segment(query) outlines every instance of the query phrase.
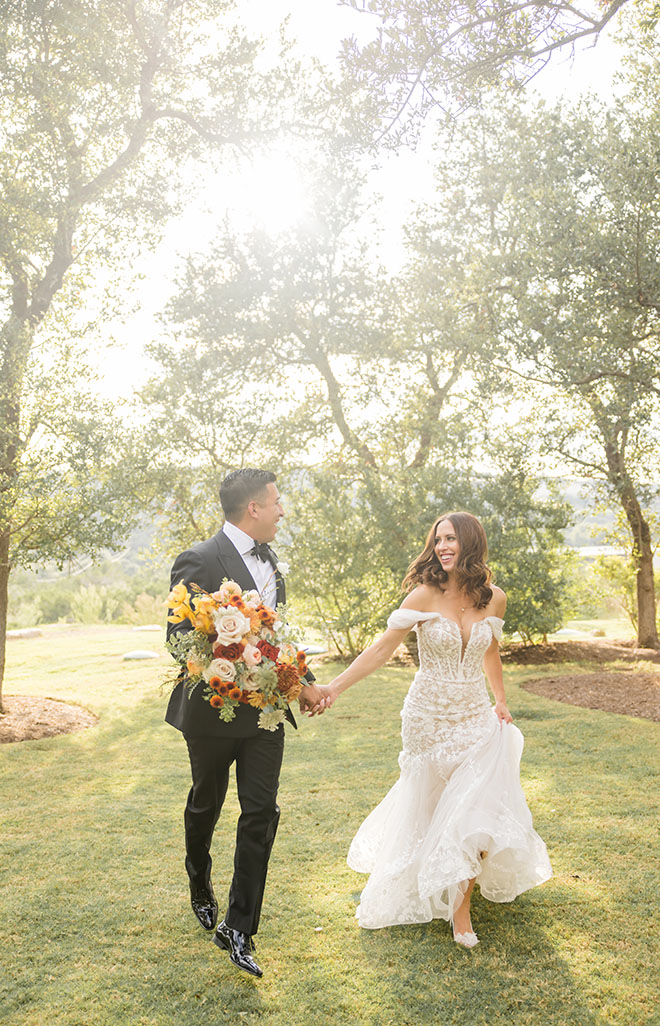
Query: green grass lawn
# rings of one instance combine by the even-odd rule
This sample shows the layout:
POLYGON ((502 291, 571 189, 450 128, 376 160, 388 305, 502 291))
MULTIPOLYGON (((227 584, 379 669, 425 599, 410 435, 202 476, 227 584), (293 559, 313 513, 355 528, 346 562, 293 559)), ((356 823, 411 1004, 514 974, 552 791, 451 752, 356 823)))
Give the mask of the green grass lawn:
MULTIPOLYGON (((599 636, 608 639, 621 639, 632 640, 636 635, 629 618, 621 616, 617 618, 611 617, 600 619, 579 620, 577 619, 565 621, 564 628, 574 632, 577 639, 599 636)), ((562 639, 570 640, 569 635, 553 634, 548 636, 550 640, 562 639)))
MULTIPOLYGON (((183 860, 182 812, 189 781, 184 742, 162 719, 166 698, 158 686, 169 660, 122 664, 120 655, 129 648, 158 647, 159 635, 135 634, 125 627, 47 628, 42 639, 10 641, 7 692, 60 698, 81 703, 101 716, 96 728, 58 738, 0 746, 2 887, 0 926, 0 1021, 6 1026, 206 1026, 257 1022, 274 1026, 414 1026, 418 1024, 634 1026, 659 1022, 657 924, 660 919, 658 840, 658 724, 556 703, 522 691, 516 683, 544 670, 507 668, 509 703, 526 738, 522 780, 537 828, 548 845, 556 877, 507 906, 474 899, 474 922, 483 942, 471 953, 454 945, 446 922, 371 932, 359 930, 352 916, 364 878, 347 869, 344 856, 357 826, 396 778, 401 704, 412 673, 388 668, 346 694, 328 715, 302 721, 299 732, 288 731, 280 798, 282 817, 271 863, 257 950, 265 975, 260 982, 238 972, 201 931, 190 909, 183 860)), ((214 839, 214 884, 221 904, 229 883, 237 805, 231 790, 214 839)), ((327 665, 317 675, 326 680, 332 671, 327 665)))

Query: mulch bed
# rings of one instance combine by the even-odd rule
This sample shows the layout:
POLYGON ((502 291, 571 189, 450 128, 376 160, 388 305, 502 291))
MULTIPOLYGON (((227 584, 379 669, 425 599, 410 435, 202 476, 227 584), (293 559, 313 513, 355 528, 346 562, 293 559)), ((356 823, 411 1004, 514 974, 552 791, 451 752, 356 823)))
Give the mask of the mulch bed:
POLYGON ((98 723, 98 717, 80 706, 53 699, 45 698, 36 699, 23 696, 3 696, 4 715, 0 715, 0 744, 45 738, 85 729, 98 723))
POLYGON ((568 704, 638 717, 660 722, 660 670, 655 671, 625 671, 588 673, 576 676, 571 675, 533 679, 522 683, 523 690, 568 704))
POLYGON ((526 646, 521 643, 510 643, 501 647, 501 654, 503 663, 515 663, 521 665, 546 665, 550 663, 573 662, 587 662, 604 663, 616 661, 636 662, 642 660, 660 664, 660 652, 652 649, 642 649, 635 647, 634 641, 624 641, 595 639, 590 641, 569 640, 526 646))

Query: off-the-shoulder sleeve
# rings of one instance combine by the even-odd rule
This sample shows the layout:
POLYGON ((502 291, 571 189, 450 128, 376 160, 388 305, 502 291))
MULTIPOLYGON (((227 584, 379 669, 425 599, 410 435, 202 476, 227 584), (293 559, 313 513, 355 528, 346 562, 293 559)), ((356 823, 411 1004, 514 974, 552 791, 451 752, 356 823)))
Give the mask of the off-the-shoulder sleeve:
POLYGON ((392 612, 387 622, 387 627, 393 629, 398 630, 407 628, 410 629, 419 622, 424 620, 428 620, 439 616, 440 614, 433 612, 424 612, 408 608, 401 608, 392 612))
POLYGON ((502 618, 495 616, 489 616, 485 618, 490 623, 494 638, 499 641, 502 637, 504 622, 505 622, 502 618))

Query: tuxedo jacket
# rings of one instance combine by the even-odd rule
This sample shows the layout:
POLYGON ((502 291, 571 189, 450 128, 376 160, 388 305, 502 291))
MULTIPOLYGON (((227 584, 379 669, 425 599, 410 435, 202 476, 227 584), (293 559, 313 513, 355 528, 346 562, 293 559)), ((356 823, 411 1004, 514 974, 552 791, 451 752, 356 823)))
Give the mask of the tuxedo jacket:
MULTIPOLYGON (((240 554, 227 535, 221 529, 213 538, 196 544, 176 557, 171 573, 171 588, 181 582, 188 586, 194 583, 207 592, 216 592, 225 579, 233 580, 244 590, 257 590, 256 585, 240 554)), ((260 710, 248 705, 239 704, 235 710, 235 718, 228 723, 220 719, 216 710, 202 697, 205 685, 201 681, 191 694, 186 687, 187 675, 184 668, 171 695, 165 717, 167 722, 188 736, 249 737, 259 735, 260 729, 257 725, 260 710)), ((281 574, 276 570, 276 605, 285 603, 285 585, 281 574)), ((167 624, 167 638, 174 633, 191 629, 186 620, 183 624, 167 624)), ((287 707, 286 718, 296 728, 296 723, 291 711, 287 707)), ((307 675, 307 681, 315 680, 310 671, 307 675)))

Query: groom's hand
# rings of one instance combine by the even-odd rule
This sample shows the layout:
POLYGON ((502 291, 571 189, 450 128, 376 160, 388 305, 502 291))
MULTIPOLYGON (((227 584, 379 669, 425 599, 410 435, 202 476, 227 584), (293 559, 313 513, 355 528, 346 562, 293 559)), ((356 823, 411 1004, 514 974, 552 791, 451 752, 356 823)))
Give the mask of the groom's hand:
POLYGON ((303 687, 299 695, 299 705, 302 713, 306 712, 310 715, 321 714, 325 708, 324 694, 320 687, 314 684, 308 684, 303 687))

